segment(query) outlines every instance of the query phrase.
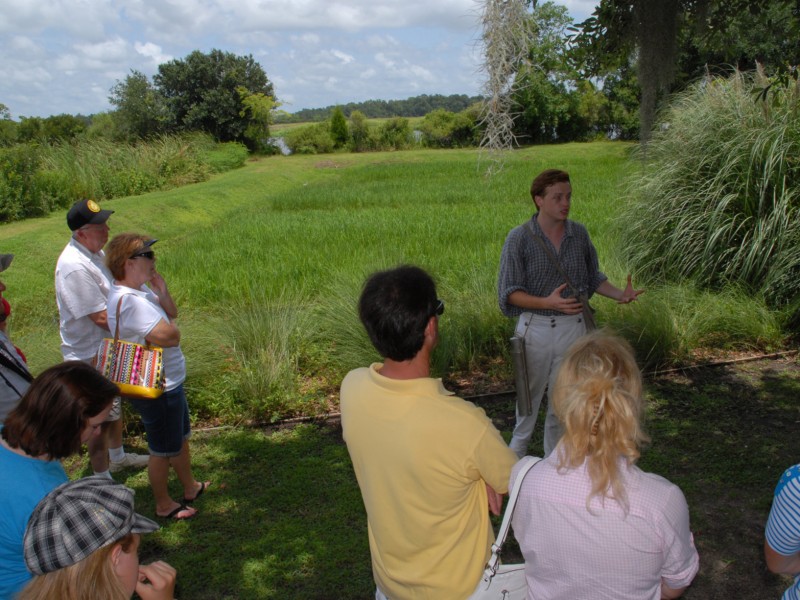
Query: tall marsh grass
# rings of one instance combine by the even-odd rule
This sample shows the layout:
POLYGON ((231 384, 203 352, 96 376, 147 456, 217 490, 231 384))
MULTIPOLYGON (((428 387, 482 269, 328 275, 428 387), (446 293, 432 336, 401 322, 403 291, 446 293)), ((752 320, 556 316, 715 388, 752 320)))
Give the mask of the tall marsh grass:
MULTIPOLYGON (((588 225, 606 274, 620 285, 630 267, 639 280, 637 268, 615 236, 615 223, 622 207, 618 185, 629 167, 627 143, 593 143, 531 148, 510 154, 506 170, 490 179, 485 178, 473 150, 431 150, 367 154, 338 154, 325 160, 312 156, 269 157, 196 185, 109 202, 112 232, 135 230, 158 238, 157 262, 181 311, 182 346, 187 358, 187 388, 194 413, 204 420, 228 423, 312 414, 336 409, 338 385, 347 371, 379 359, 357 318, 356 305, 366 275, 401 264, 417 264, 432 273, 447 308, 440 322, 441 342, 434 354, 434 374, 449 379, 484 367, 512 382, 506 347, 514 325, 498 311, 496 285, 499 257, 507 231, 530 217, 533 209, 528 191, 532 177, 546 167, 559 166, 571 172, 574 191, 572 217, 588 225)), ((644 365, 674 364, 698 345, 767 348, 781 343, 780 314, 765 309, 763 298, 744 292, 706 292, 687 284, 652 285, 638 303, 621 307, 606 299, 594 299, 600 321, 619 330, 633 342, 644 365)), ((12 337, 28 354, 37 372, 53 363, 58 353, 58 331, 52 274, 56 259, 68 237, 62 215, 4 226, 3 252, 17 252, 13 267, 3 274, 14 309, 12 337)))
POLYGON ((628 187, 633 200, 625 211, 622 228, 623 245, 630 250, 630 259, 650 280, 673 281, 690 280, 703 288, 719 290, 732 284, 763 297, 772 307, 790 306, 796 321, 800 312, 800 117, 800 87, 794 78, 782 83, 769 81, 762 73, 736 73, 729 77, 704 79, 675 99, 661 117, 661 123, 628 187), (766 95, 758 93, 771 85, 766 95))
MULTIPOLYGON (((150 141, 133 144, 122 144, 100 139, 53 145, 43 149, 42 166, 53 189, 62 188, 70 198, 90 197, 99 200, 125 196, 137 195, 156 190, 179 186, 206 180, 213 170, 204 157, 216 146, 208 137, 201 134, 193 134, 186 136, 163 136, 150 141)), ((248 152, 242 147, 237 164, 230 167, 242 165, 248 152)))
POLYGON ((133 144, 115 143, 104 139, 78 138, 72 141, 50 145, 21 144, 0 151, 0 222, 44 215, 57 208, 66 208, 76 201, 87 197, 99 200, 138 195, 157 190, 168 189, 207 180, 211 174, 237 168, 243 165, 249 154, 243 145, 234 143, 218 144, 208 135, 198 133, 175 136, 166 136, 133 144))

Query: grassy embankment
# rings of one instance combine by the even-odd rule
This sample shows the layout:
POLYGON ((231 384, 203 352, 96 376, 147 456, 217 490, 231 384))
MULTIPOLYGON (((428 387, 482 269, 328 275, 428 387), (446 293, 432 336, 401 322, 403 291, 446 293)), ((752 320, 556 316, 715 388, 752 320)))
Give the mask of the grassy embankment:
MULTIPOLYGON (((181 309, 180 324, 189 371, 188 384, 191 403, 201 418, 233 423, 245 419, 267 420, 326 411, 336 407, 335 389, 346 370, 376 359, 355 317, 355 302, 365 276, 372 271, 402 263, 416 263, 433 272, 448 307, 441 324, 447 333, 438 351, 436 369, 443 376, 479 368, 507 377, 506 342, 512 324, 498 311, 495 291, 498 260, 507 230, 531 216, 532 205, 527 191, 533 174, 554 164, 572 171, 575 190, 572 217, 587 224, 598 250, 603 268, 612 280, 621 284, 627 271, 624 253, 615 249, 615 218, 623 204, 618 191, 629 146, 609 142, 531 148, 513 154, 501 175, 485 180, 474 151, 432 151, 280 157, 251 162, 244 169, 222 174, 205 183, 103 203, 116 211, 111 220, 112 233, 136 229, 158 238, 158 263, 181 309)), ((621 308, 605 298, 594 301, 600 320, 623 330, 649 365, 682 359, 690 349, 709 341, 767 346, 780 342, 776 316, 764 311, 759 301, 734 294, 707 295, 674 286, 650 289, 638 304, 621 308)), ((63 214, 3 226, 2 251, 17 253, 14 267, 4 274, 15 309, 11 331, 37 371, 59 360, 57 317, 52 278, 55 261, 68 237, 63 214)))

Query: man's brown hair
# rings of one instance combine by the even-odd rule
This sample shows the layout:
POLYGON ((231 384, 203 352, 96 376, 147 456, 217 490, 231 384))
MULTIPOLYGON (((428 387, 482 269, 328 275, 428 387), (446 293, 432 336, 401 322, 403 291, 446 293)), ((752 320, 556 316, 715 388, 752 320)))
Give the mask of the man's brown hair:
POLYGON ((543 197, 545 195, 547 188, 557 183, 570 183, 570 176, 566 171, 555 169, 547 169, 535 177, 531 185, 531 197, 536 206, 535 196, 543 197))

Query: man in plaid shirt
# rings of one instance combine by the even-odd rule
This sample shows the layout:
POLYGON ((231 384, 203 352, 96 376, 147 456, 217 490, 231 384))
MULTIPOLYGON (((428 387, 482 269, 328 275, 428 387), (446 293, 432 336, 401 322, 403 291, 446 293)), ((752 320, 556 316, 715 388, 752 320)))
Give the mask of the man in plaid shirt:
MULTIPOLYGON (((517 414, 517 423, 509 446, 520 457, 524 456, 535 427, 540 404, 547 388, 552 389, 561 359, 571 344, 586 332, 579 295, 590 299, 595 292, 624 304, 634 301, 644 291, 632 289, 630 274, 624 290, 613 286, 600 270, 596 251, 584 226, 568 219, 572 191, 568 172, 551 169, 542 172, 533 181, 530 194, 538 210, 529 221, 511 230, 507 237, 502 251, 498 284, 498 297, 501 310, 508 317, 518 317, 516 333, 524 337, 532 412, 528 417, 517 414), (561 270, 553 262, 548 250, 560 264, 561 270)), ((548 401, 544 438, 544 455, 549 455, 562 435, 561 427, 548 401)))

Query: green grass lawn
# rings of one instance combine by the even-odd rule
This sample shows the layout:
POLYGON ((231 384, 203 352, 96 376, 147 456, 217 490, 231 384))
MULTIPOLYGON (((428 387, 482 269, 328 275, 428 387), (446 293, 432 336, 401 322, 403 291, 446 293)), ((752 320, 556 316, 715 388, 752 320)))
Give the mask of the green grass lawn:
MULTIPOLYGON (((374 596, 364 509, 352 467, 338 426, 316 424, 269 432, 246 427, 197 432, 192 438, 193 462, 197 478, 213 480, 213 487, 196 503, 201 513, 191 521, 167 524, 159 531, 146 537, 141 549, 143 560, 164 559, 178 569, 179 600, 266 599, 288 598, 366 600, 374 596)), ((701 571, 684 597, 691 600, 761 600, 778 597, 788 584, 785 579, 766 572, 763 557, 763 530, 775 485, 782 470, 796 461, 796 423, 800 422, 800 365, 795 358, 697 370, 648 380, 649 417, 647 428, 653 440, 639 461, 643 469, 663 475, 683 488, 690 509, 692 526, 701 560, 701 571)), ((135 489, 137 510, 150 517, 155 512, 145 472, 125 471, 116 478, 135 489)), ((511 401, 483 405, 508 440, 513 426, 513 407, 511 401)), ((90 474, 86 457, 71 461, 71 476, 90 474)), ((521 560, 512 539, 503 554, 508 563, 521 560)), ((541 449, 541 419, 530 450, 541 449)), ((137 437, 128 447, 145 452, 147 446, 137 437)), ((173 480, 173 495, 178 498, 181 490, 173 480)))

